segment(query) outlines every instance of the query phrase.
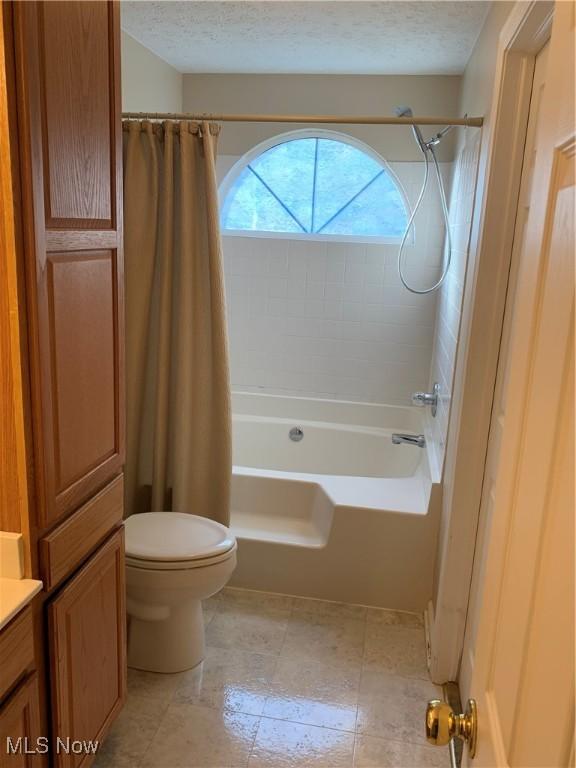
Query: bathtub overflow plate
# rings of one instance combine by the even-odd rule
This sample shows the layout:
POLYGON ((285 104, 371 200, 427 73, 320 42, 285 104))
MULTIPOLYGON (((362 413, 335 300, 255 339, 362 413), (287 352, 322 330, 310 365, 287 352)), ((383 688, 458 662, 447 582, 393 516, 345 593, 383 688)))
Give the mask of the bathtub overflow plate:
POLYGON ((295 442, 298 442, 302 440, 304 436, 303 430, 299 427, 294 427, 290 430, 289 435, 290 439, 295 442))

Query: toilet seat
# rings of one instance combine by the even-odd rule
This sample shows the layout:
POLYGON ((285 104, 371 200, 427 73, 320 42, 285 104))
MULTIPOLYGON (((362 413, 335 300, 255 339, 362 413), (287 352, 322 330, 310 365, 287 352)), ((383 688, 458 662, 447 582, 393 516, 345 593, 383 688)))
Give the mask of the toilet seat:
POLYGON ((176 561, 161 561, 149 559, 137 558, 126 555, 125 562, 127 567, 153 571, 171 571, 197 569, 211 566, 229 559, 236 551, 237 547, 236 542, 230 549, 221 554, 206 558, 176 561))
POLYGON ((126 564, 133 567, 154 570, 180 570, 204 567, 215 564, 230 557, 236 549, 236 539, 225 526, 210 519, 185 513, 167 512, 153 512, 131 515, 125 522, 125 538, 126 564))

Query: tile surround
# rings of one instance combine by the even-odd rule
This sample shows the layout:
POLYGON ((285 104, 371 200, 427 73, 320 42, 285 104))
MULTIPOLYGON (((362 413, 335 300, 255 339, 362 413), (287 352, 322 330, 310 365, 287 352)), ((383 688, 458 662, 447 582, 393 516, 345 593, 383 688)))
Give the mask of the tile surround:
POLYGON ((455 161, 449 203, 449 217, 453 247, 451 267, 444 283, 439 290, 434 327, 434 345, 431 359, 429 384, 440 383, 441 393, 436 418, 427 417, 427 437, 435 455, 437 467, 441 473, 444 460, 456 358, 457 344, 460 328, 461 312, 473 214, 481 136, 481 131, 469 131, 461 137, 461 149, 455 161))
POLYGON ((423 714, 426 701, 441 692, 429 681, 425 667, 423 621, 420 615, 228 588, 204 604, 208 646, 205 660, 200 668, 175 675, 158 675, 130 670, 128 703, 107 738, 96 761, 97 768, 278 768, 425 768, 449 768, 448 750, 428 748, 423 736, 423 714), (241 650, 222 638, 221 617, 227 618, 226 629, 236 641, 243 634, 256 642, 256 646, 241 650), (267 632, 276 640, 268 643, 267 632))
MULTIPOLYGON (((429 376, 437 297, 412 295, 400 284, 396 263, 398 246, 286 239, 224 236, 223 243, 229 322, 232 386, 239 390, 403 405, 410 404, 410 393, 425 386, 429 376)), ((417 216, 414 241, 406 247, 406 273, 415 285, 431 284, 437 277, 442 254, 443 232, 440 206, 435 185, 431 182, 421 213, 417 216)), ((421 185, 422 163, 390 163, 413 204, 421 185)), ((449 182, 451 163, 442 163, 443 174, 449 182)), ((230 167, 233 158, 222 158, 221 168, 230 167)))

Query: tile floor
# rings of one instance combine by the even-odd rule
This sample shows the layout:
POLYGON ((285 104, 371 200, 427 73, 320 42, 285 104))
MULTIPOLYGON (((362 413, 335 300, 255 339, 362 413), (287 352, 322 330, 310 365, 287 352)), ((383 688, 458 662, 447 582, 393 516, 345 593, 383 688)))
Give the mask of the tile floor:
POLYGON ((101 768, 449 768, 448 750, 425 745, 423 715, 427 700, 441 693, 429 680, 426 667, 423 622, 417 615, 228 588, 205 604, 207 654, 201 668, 174 675, 161 675, 129 670, 129 696, 125 707, 102 747, 95 765, 101 768))

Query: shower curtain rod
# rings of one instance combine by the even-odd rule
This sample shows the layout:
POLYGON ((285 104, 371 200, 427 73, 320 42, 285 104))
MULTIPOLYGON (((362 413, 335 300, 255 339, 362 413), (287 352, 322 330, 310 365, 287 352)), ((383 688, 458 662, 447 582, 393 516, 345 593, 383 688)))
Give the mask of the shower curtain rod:
POLYGON ((225 122, 293 123, 330 124, 387 125, 420 125, 481 127, 483 123, 483 117, 448 118, 444 117, 405 117, 387 116, 305 115, 246 114, 173 113, 147 112, 123 112, 121 116, 125 119, 154 120, 183 120, 225 122))

